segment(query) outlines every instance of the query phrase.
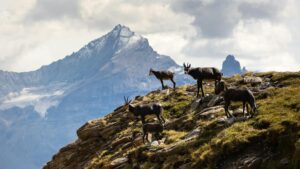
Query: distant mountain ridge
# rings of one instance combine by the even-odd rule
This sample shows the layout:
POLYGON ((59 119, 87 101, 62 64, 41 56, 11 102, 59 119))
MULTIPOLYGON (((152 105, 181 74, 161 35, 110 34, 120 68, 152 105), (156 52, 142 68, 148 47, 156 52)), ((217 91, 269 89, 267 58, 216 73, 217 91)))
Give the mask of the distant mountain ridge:
MULTIPOLYGON (((138 35, 131 31, 127 26, 117 25, 112 31, 100 38, 93 40, 77 52, 65 57, 65 58, 54 62, 49 65, 43 66, 39 69, 35 71, 20 73, 0 71, 0 82, 6 82, 4 84, 8 84, 14 86, 13 82, 22 83, 26 85, 35 85, 46 84, 49 82, 73 82, 79 80, 86 79, 102 71, 108 73, 108 62, 116 63, 117 61, 123 61, 129 58, 127 56, 123 56, 123 60, 118 57, 123 55, 122 51, 134 48, 135 52, 142 54, 143 50, 159 57, 160 62, 169 62, 168 64, 171 66, 177 65, 170 57, 157 54, 149 45, 148 40, 139 35, 138 35)), ((154 60, 150 60, 154 66, 159 63, 154 60)), ((135 58, 131 57, 131 61, 135 61, 135 58)))
POLYGON ((0 149, 5 151, 6 155, 0 157, 0 162, 3 167, 7 169, 18 168, 40 168, 51 156, 58 148, 74 139, 76 129, 89 119, 100 117, 104 115, 123 102, 123 96, 134 96, 144 94, 160 87, 159 81, 154 78, 148 76, 149 68, 162 69, 168 69, 176 72, 175 80, 179 85, 189 81, 189 78, 183 75, 179 66, 168 56, 158 54, 149 44, 148 40, 133 32, 127 26, 117 25, 113 30, 102 37, 92 41, 78 51, 62 59, 41 68, 35 71, 20 73, 0 71, 0 132, 3 133, 0 137, 1 142, 0 149), (11 159, 15 159, 13 163, 11 159))
POLYGON ((228 55, 224 61, 222 65, 222 70, 221 70, 225 77, 226 76, 232 76, 232 75, 245 73, 247 71, 245 67, 241 68, 240 62, 237 60, 236 59, 234 55, 228 55))

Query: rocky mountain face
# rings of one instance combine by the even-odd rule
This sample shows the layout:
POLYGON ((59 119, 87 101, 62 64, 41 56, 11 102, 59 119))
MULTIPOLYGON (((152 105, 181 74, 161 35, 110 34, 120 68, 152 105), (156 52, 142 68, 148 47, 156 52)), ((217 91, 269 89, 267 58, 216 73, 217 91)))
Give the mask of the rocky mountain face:
POLYGON ((234 56, 232 55, 228 55, 222 65, 222 69, 221 71, 224 75, 225 76, 232 76, 232 75, 245 73, 247 71, 245 67, 241 68, 240 62, 236 60, 234 56))
MULTIPOLYGON (((275 73, 247 74, 243 77, 237 76, 224 79, 227 85, 234 87, 247 87, 254 93, 258 106, 258 113, 252 118, 244 117, 241 108, 241 104, 234 104, 230 108, 235 118, 225 118, 224 103, 222 97, 213 94, 213 82, 205 84, 204 89, 208 95, 199 99, 195 98, 196 87, 187 85, 178 87, 175 91, 167 89, 162 91, 156 90, 145 95, 136 97, 132 104, 136 105, 151 102, 160 102, 164 108, 163 115, 166 120, 162 138, 159 142, 151 138, 149 143, 144 144, 142 137, 142 125, 124 105, 117 108, 111 113, 102 118, 90 120, 77 130, 78 139, 60 149, 44 167, 44 169, 111 168, 158 168, 220 168, 237 169, 282 168, 291 169, 300 167, 300 140, 299 136, 300 122, 300 86, 300 73, 275 73)), ((146 122, 158 121, 154 116, 147 116, 146 122)))
POLYGON ((68 56, 49 65, 42 67, 35 71, 20 73, 0 71, 0 136, 2 155, 0 155, 0 162, 2 167, 7 169, 24 168, 39 168, 52 157, 51 156, 58 148, 75 139, 75 131, 83 123, 90 119, 101 117, 123 102, 123 96, 127 96, 131 97, 144 94, 161 86, 159 81, 153 77, 148 77, 150 68, 159 69, 169 69, 176 73, 175 79, 178 85, 185 83, 190 80, 180 72, 182 68, 175 63, 169 56, 161 55, 154 51, 145 38, 135 33, 125 26, 117 25, 112 31, 100 38, 96 39, 89 43, 78 51, 68 56))

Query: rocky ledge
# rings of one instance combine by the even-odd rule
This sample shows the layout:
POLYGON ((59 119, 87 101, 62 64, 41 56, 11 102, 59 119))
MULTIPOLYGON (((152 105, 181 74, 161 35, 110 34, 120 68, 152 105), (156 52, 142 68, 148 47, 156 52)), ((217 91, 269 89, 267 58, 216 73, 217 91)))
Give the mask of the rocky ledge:
MULTIPOLYGON (((224 102, 222 98, 213 94, 213 83, 209 82, 205 84, 205 93, 209 93, 203 98, 195 98, 195 86, 180 86, 175 91, 167 89, 154 91, 144 96, 138 96, 134 99, 133 104, 149 103, 153 101, 160 102, 164 108, 163 115, 167 121, 164 128, 163 137, 159 142, 153 141, 144 145, 142 138, 141 122, 126 110, 126 106, 120 106, 113 112, 102 118, 92 120, 83 125, 77 132, 78 138, 75 142, 71 143, 60 149, 44 167, 44 169, 115 168, 231 168, 247 169, 252 168, 299 168, 300 148, 299 130, 300 126, 300 73, 287 73, 270 72, 256 74, 248 73, 243 77, 238 75, 224 80, 232 87, 247 87, 254 92, 257 101, 259 113, 253 118, 244 117, 239 103, 233 104, 230 109, 236 118, 226 119, 223 107, 224 102)), ((149 116, 146 121, 156 121, 155 117, 149 116)))

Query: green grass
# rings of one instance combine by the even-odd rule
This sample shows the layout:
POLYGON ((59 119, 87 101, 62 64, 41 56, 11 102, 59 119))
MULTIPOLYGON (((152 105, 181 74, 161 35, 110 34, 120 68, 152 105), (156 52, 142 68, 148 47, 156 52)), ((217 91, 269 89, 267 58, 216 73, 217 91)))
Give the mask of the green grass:
MULTIPOLYGON (((108 164, 114 157, 127 156, 131 158, 133 164, 139 163, 142 168, 149 168, 153 167, 170 168, 180 166, 181 164, 190 163, 190 168, 215 168, 221 159, 237 156, 247 148, 253 146, 270 147, 284 157, 288 157, 292 161, 288 167, 291 168, 297 168, 300 164, 300 130, 300 72, 271 72, 259 73, 247 72, 245 76, 258 76, 264 78, 270 78, 271 83, 281 84, 280 88, 271 87, 256 96, 259 112, 257 116, 248 120, 235 123, 231 125, 220 125, 217 120, 225 114, 223 108, 214 114, 216 118, 208 119, 195 119, 195 114, 202 110, 191 110, 191 104, 196 98, 196 86, 181 86, 177 87, 176 91, 170 90, 167 92, 155 91, 150 93, 135 100, 134 104, 139 104, 153 102, 160 102, 164 108, 163 115, 169 122, 176 121, 170 129, 166 129, 163 134, 166 139, 164 144, 155 147, 151 147, 143 144, 130 147, 125 151, 121 149, 101 149, 99 146, 99 153, 91 157, 89 168, 99 168, 108 164), (190 132, 196 128, 200 128, 200 132, 197 138, 191 141, 177 145, 172 152, 161 155, 156 154, 157 151, 172 145, 180 141, 190 132)), ((140 120, 137 123, 132 121, 122 130, 118 131, 115 135, 119 137, 126 136, 130 136, 133 132, 138 133, 142 132, 140 120)), ((223 79, 229 84, 238 84, 242 86, 250 86, 238 83, 243 79, 239 74, 232 77, 223 79)), ((206 85, 204 90, 206 94, 214 92, 214 84, 210 85, 206 85)), ((269 162, 264 168, 274 168, 280 159, 269 162)), ((232 104, 231 108, 241 108, 241 103, 232 104)), ((145 119, 152 122, 155 116, 150 116, 145 119)))
POLYGON ((164 131, 164 132, 166 139, 165 144, 170 144, 175 142, 185 137, 183 136, 186 136, 187 132, 172 130, 168 130, 164 131))
POLYGON ((298 136, 294 133, 298 130, 299 135, 300 121, 299 109, 300 105, 300 85, 299 81, 293 78, 298 77, 299 73, 295 74, 292 73, 285 77, 286 74, 282 75, 276 73, 273 80, 279 80, 283 83, 292 85, 286 88, 274 89, 269 90, 270 94, 270 97, 266 99, 258 101, 259 106, 259 115, 248 121, 235 124, 223 130, 215 137, 195 150, 193 154, 193 157, 196 162, 195 165, 197 166, 201 164, 208 164, 207 167, 212 167, 218 158, 224 154, 230 154, 240 150, 246 145, 253 144, 252 141, 260 137, 267 144, 276 140, 273 140, 272 134, 276 136, 286 132, 286 137, 281 140, 277 138, 278 142, 289 142, 286 144, 279 144, 283 147, 279 147, 280 150, 284 150, 293 143, 298 136), (267 124, 267 129, 254 128, 252 124, 267 124), (286 140, 292 140, 290 142, 286 140), (294 83, 297 82, 297 85, 294 83))

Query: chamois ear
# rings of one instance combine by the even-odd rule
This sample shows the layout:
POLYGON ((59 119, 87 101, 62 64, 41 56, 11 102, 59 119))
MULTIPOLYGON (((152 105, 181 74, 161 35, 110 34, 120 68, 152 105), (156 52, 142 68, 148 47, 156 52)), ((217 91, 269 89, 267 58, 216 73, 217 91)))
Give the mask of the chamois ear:
POLYGON ((187 67, 185 63, 182 64, 184 65, 182 66, 187 67))

